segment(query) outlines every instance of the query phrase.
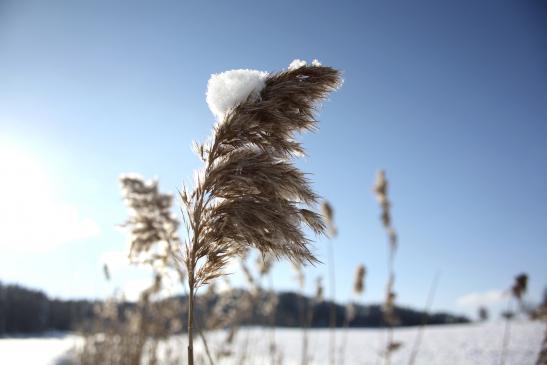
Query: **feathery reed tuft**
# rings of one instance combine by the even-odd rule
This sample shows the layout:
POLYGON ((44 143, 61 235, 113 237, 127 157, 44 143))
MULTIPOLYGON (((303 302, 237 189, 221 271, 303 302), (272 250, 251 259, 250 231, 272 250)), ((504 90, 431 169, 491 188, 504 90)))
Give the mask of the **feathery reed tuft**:
POLYGON ((312 65, 266 75, 260 93, 253 87, 247 99, 227 110, 215 127, 209 140, 204 144, 196 144, 195 149, 205 165, 197 175, 194 190, 190 193, 184 187, 180 194, 185 210, 185 221, 189 235, 186 245, 186 265, 189 276, 189 345, 188 352, 189 364, 193 365, 192 327, 193 315, 193 297, 197 289, 220 275, 230 258, 252 247, 256 248, 263 255, 269 254, 276 259, 286 258, 298 264, 318 262, 309 249, 310 240, 304 234, 302 225, 306 225, 316 233, 321 234, 325 229, 321 216, 312 210, 318 199, 304 174, 290 162, 293 157, 305 154, 302 145, 294 139, 296 133, 315 130, 318 123, 314 116, 317 104, 341 85, 340 72, 330 67, 312 65))
POLYGON ((180 248, 180 242, 177 232, 180 223, 171 213, 173 199, 172 195, 158 192, 158 181, 145 181, 142 177, 135 175, 122 175, 120 179, 124 200, 130 212, 130 216, 123 226, 129 228, 130 238, 130 244, 129 259, 133 262, 154 264, 161 263, 171 267, 178 267, 179 256, 174 253, 180 248))

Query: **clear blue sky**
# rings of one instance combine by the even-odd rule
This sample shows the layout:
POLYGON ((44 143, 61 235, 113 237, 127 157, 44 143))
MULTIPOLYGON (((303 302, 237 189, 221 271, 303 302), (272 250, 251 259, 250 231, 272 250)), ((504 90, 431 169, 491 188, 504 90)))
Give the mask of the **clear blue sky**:
MULTIPOLYGON (((362 261, 370 269, 364 302, 382 301, 386 274, 387 243, 378 219, 379 211, 371 191, 376 170, 385 168, 390 181, 394 223, 401 239, 396 261, 398 303, 422 307, 435 271, 442 270, 434 308, 474 313, 473 302, 497 303, 496 293, 510 285, 514 275, 524 270, 531 275, 529 299, 538 300, 547 281, 547 6, 542 1, 372 2, 270 2, 92 1, 0 1, 0 125, 2 198, 12 203, 0 202, 0 216, 8 220, 12 234, 0 239, 0 280, 41 288, 55 297, 98 297, 113 292, 101 277, 101 257, 108 251, 123 251, 127 239, 115 227, 126 218, 117 180, 122 172, 137 172, 147 177, 159 177, 162 190, 175 192, 200 164, 190 149, 191 141, 205 139, 214 121, 204 97, 209 74, 239 67, 271 71, 283 69, 295 58, 320 61, 344 71, 345 84, 322 108, 320 131, 302 138, 310 156, 297 164, 312 175, 315 189, 334 204, 340 234, 335 243, 339 300, 350 296, 355 266, 362 261), (72 224, 74 233, 55 239, 56 232, 43 232, 42 221, 50 227, 72 224), (15 215, 10 211, 23 200, 28 209, 15 215)), ((277 289, 297 289, 289 265, 280 264, 273 275, 277 289)), ((139 274, 122 269, 114 273, 117 285, 140 278, 139 274)), ((325 266, 307 269, 311 292, 313 277, 326 274, 325 266)), ((324 258, 325 240, 316 241, 316 252, 324 258)))

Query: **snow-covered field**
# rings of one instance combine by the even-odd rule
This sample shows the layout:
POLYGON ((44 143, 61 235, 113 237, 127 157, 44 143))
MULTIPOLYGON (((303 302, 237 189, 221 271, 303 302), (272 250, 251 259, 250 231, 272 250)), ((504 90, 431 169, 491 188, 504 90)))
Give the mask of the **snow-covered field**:
MULTIPOLYGON (((437 364, 441 365, 462 364, 498 364, 503 334, 503 323, 477 324, 426 327, 416 364, 437 364)), ((52 364, 59 363, 65 354, 79 339, 74 336, 57 336, 55 337, 0 339, 0 364, 52 364)), ((511 338, 507 354, 506 365, 514 364, 519 365, 534 364, 543 338, 544 324, 537 322, 514 322, 511 326, 511 338)), ((386 341, 386 331, 373 329, 350 329, 347 334, 345 364, 383 364, 378 355, 386 341)), ((240 364, 244 358, 246 364, 271 364, 268 352, 269 341, 271 334, 269 329, 259 328, 242 329, 238 334, 234 348, 236 352, 232 358, 216 364, 240 364)), ((276 328, 275 335, 277 346, 281 353, 282 365, 300 364, 302 332, 298 329, 284 329, 276 328)), ((309 332, 311 364, 328 364, 328 348, 329 334, 328 330, 314 330, 309 332)), ((395 330, 395 340, 404 344, 394 355, 391 364, 407 364, 417 331, 417 327, 395 330)), ((207 334, 210 348, 213 353, 219 349, 225 334, 221 332, 207 334)), ((184 349, 184 337, 172 338, 171 342, 184 349)), ((337 347, 344 337, 343 330, 336 330, 337 347)), ((196 351, 201 351, 201 341, 197 340, 196 351)))
POLYGON ((0 364, 4 365, 29 364, 43 364, 52 365, 61 364, 65 356, 74 345, 78 337, 72 335, 59 333, 50 333, 52 334, 34 337, 24 337, 4 338, 0 337, 0 364))

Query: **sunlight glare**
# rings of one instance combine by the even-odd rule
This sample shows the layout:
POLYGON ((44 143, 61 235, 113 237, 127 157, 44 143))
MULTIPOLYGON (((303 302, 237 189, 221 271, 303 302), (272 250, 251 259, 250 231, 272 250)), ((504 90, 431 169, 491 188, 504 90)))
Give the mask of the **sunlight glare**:
POLYGON ((0 249, 14 250, 27 252, 32 251, 42 252, 69 241, 83 239, 98 234, 98 227, 95 222, 89 219, 81 219, 78 210, 75 206, 61 202, 55 197, 46 172, 38 158, 18 147, 2 141, 0 145, 0 203, 0 230, 2 234, 0 240, 0 249))

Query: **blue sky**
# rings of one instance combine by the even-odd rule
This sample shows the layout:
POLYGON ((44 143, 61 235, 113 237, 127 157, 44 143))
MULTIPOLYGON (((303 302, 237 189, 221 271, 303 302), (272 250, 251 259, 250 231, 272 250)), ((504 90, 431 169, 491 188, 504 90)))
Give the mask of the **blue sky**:
MULTIPOLYGON (((133 172, 159 179, 162 190, 175 192, 183 181, 189 182, 200 162, 190 150, 191 140, 204 140, 215 120, 204 99, 209 74, 240 67, 271 71, 283 69, 295 58, 320 61, 344 71, 345 85, 322 106, 319 132, 301 137, 310 156, 297 164, 311 174, 316 191, 334 204, 340 235, 335 241, 338 300, 349 299, 355 266, 362 261, 369 269, 365 302, 381 301, 386 277, 387 243, 378 218, 379 210, 371 192, 376 170, 387 169, 395 224, 401 240, 395 263, 399 303, 422 307, 435 272, 441 272, 434 308, 474 313, 477 303, 500 305, 499 295, 522 270, 531 275, 529 299, 538 301, 547 279, 547 142, 547 7, 539 1, 395 2, 188 2, 168 1, 142 2, 0 1, 0 166, 2 199, 0 215, 9 234, 0 239, 0 280, 41 288, 55 297, 93 297, 109 295, 115 286, 138 286, 147 276, 123 267, 114 272, 115 284, 106 284, 101 275, 101 261, 107 252, 122 252, 126 246, 126 236, 115 227, 126 218, 117 180, 120 173, 133 172), (44 232, 45 227, 69 227, 69 233, 44 232), (14 215, 13 210, 22 206, 26 209, 14 215)), ((289 264, 278 264, 273 281, 278 289, 297 289, 289 264)), ((311 293, 314 278, 327 272, 324 265, 306 270, 311 293)), ((326 240, 320 238, 315 244, 317 255, 325 257, 326 240)))

